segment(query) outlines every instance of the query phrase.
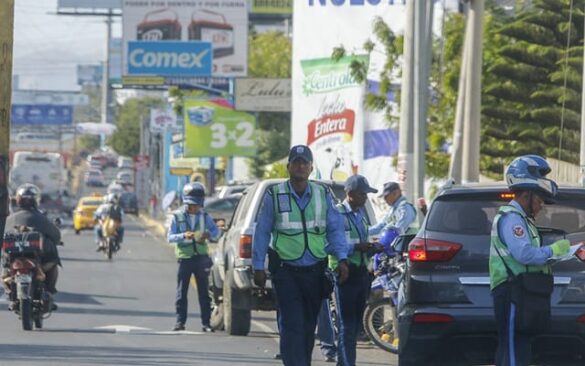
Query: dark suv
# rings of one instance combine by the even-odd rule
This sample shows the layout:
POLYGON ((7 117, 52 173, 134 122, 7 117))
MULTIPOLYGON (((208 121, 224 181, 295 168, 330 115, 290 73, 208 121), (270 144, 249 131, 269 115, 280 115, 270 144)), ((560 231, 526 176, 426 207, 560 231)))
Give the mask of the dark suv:
MULTIPOLYGON (((453 186, 442 189, 433 202, 418 234, 408 245, 407 271, 400 295, 398 310, 399 366, 422 365, 476 365, 493 364, 497 338, 490 286, 488 260, 490 253, 490 241, 491 225, 499 207, 514 197, 503 184, 453 186)), ((574 258, 553 264, 555 287, 552 296, 553 325, 549 333, 532 338, 533 363, 551 365, 585 365, 585 265, 574 258)), ((574 242, 583 240, 585 234, 585 188, 561 187, 555 204, 545 206, 537 218, 543 243, 547 245, 564 236, 574 242)))

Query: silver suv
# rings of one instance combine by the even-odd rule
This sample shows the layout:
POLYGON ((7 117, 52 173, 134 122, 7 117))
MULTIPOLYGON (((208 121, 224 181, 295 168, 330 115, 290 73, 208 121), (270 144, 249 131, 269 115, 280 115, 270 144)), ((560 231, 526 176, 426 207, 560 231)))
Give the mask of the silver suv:
MULTIPOLYGON (((264 195, 269 188, 285 179, 270 179, 253 184, 244 192, 225 234, 219 239, 217 248, 212 256, 214 264, 210 272, 210 290, 212 298, 212 308, 211 326, 217 329, 225 328, 226 332, 231 335, 247 335, 250 330, 252 310, 270 311, 276 309, 270 279, 264 290, 253 285, 252 252, 253 237, 259 211, 264 195)), ((318 183, 326 184, 332 191, 335 199, 340 201, 344 199, 345 195, 343 183, 328 181, 318 181, 318 183)), ((370 223, 375 224, 375 216, 371 206, 368 201, 366 205, 367 218, 370 223)))

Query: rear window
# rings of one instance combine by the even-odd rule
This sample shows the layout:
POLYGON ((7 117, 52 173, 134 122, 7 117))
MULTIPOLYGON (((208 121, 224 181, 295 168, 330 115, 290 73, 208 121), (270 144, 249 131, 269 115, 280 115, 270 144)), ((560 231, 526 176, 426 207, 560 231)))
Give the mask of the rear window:
MULTIPOLYGON (((490 235, 493 220, 500 206, 505 205, 508 201, 494 198, 494 194, 490 193, 478 198, 482 194, 468 195, 453 195, 441 197, 434 202, 428 216, 425 230, 457 234, 478 235, 490 235)), ((565 194, 560 194, 555 205, 545 205, 537 217, 536 222, 537 226, 562 230, 568 233, 585 231, 585 194, 565 194)))

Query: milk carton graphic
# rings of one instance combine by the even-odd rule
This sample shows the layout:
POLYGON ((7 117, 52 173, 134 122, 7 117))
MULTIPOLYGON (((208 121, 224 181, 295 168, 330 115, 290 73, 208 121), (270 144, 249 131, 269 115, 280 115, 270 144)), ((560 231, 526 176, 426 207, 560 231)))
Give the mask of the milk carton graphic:
POLYGON ((188 108, 187 112, 189 120, 192 125, 201 126, 205 126, 211 123, 213 119, 214 110, 206 107, 197 106, 188 108))
POLYGON ((137 25, 137 40, 153 41, 170 40, 181 40, 181 26, 178 20, 178 14, 173 10, 168 8, 164 8, 151 11, 145 14, 143 21, 137 25))
POLYGON ((207 41, 213 43, 213 55, 214 59, 228 56, 234 54, 234 30, 232 25, 227 23, 224 15, 213 11, 205 10, 197 10, 192 13, 191 22, 188 27, 188 40, 194 40, 207 41))

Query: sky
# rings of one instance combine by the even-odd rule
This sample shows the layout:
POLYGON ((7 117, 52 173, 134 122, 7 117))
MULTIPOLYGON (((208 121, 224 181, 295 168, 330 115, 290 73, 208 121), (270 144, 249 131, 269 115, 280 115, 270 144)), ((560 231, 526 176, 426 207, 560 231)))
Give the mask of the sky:
MULTIPOLYGON (((98 64, 105 59, 106 37, 107 28, 103 16, 73 16, 57 15, 57 0, 15 0, 15 7, 14 48, 13 53, 13 74, 19 76, 19 89, 56 90, 78 90, 76 70, 77 64, 98 64)), ((114 17, 113 37, 121 35, 120 17, 114 17)))
MULTIPOLYGON (((57 15, 57 0, 15 0, 15 7, 14 52, 13 74, 18 76, 18 88, 23 89, 48 90, 68 90, 75 91, 79 90, 76 73, 78 64, 99 64, 105 60, 106 44, 106 25, 104 16, 75 16, 57 15)), ((113 37, 121 37, 121 17, 114 17, 113 37)), ((456 5, 456 0, 439 0, 444 1, 448 7, 456 5)))

